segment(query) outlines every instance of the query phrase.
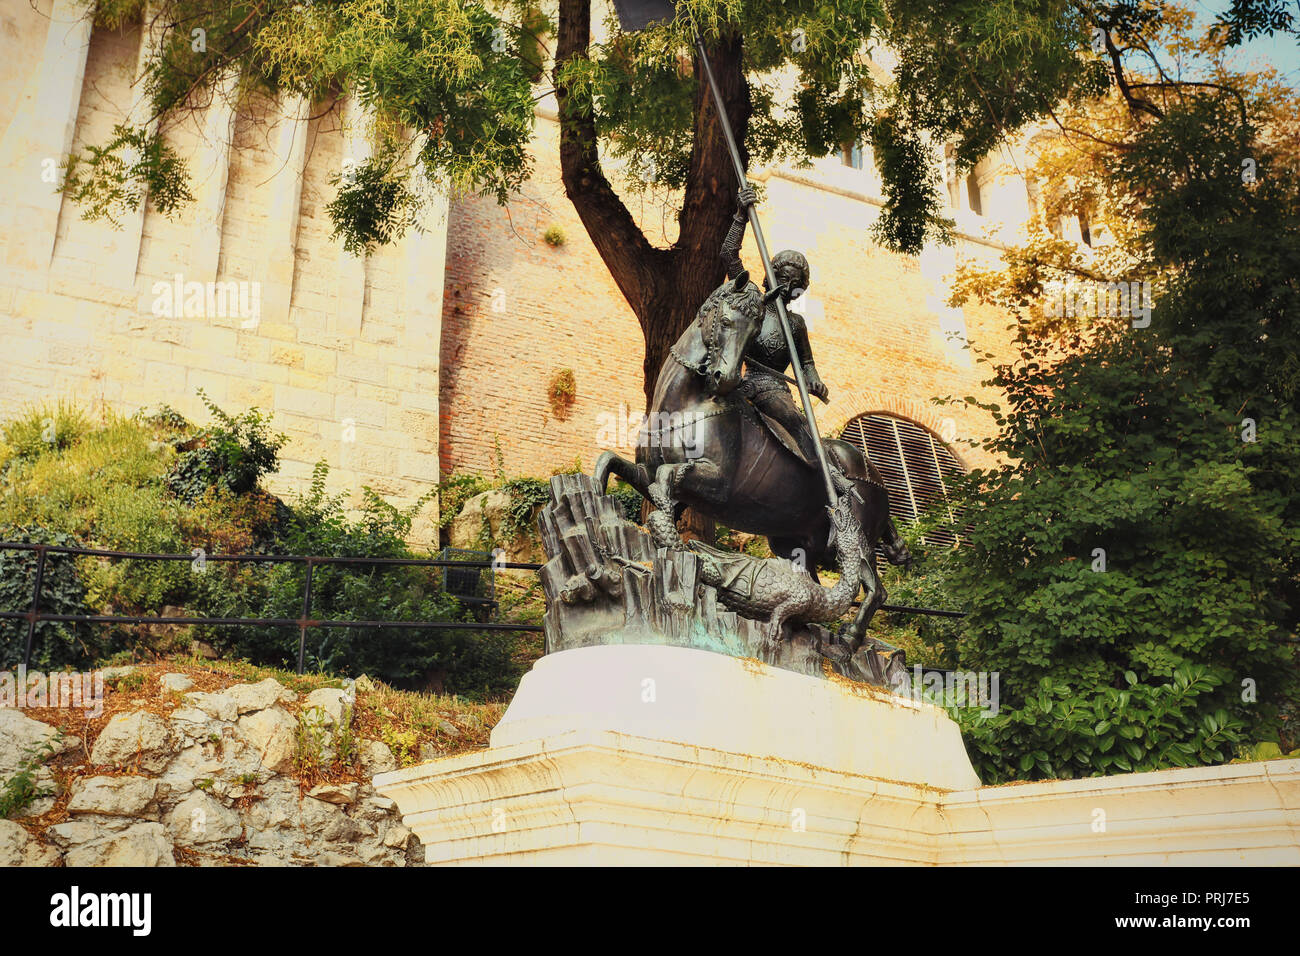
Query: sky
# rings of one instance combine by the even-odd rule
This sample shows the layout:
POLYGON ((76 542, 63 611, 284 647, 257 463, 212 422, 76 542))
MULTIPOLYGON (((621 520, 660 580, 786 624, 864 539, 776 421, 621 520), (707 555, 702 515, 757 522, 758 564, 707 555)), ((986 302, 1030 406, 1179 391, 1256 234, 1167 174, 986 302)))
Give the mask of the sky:
MULTIPOLYGON (((1243 66, 1259 63, 1275 66, 1292 87, 1300 88, 1300 44, 1295 36, 1276 33, 1273 37, 1263 36, 1238 47, 1234 57, 1236 63, 1243 66)), ((1217 14, 1228 9, 1230 5, 1228 0, 1190 0, 1198 15, 1198 24, 1207 28, 1214 22, 1217 14)))

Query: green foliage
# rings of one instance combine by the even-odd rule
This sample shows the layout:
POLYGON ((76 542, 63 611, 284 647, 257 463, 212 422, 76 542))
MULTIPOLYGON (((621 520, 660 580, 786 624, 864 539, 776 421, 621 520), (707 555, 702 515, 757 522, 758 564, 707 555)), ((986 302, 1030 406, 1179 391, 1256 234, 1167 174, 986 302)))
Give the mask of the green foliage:
POLYGON ((211 490, 237 495, 253 491, 263 475, 273 472, 278 466, 278 451, 288 439, 283 434, 270 434, 269 417, 254 408, 234 417, 223 411, 200 389, 199 395, 217 422, 203 429, 186 442, 166 478, 166 488, 183 501, 193 504, 211 490))
MULTIPOLYGON (((890 204, 880 236, 911 253, 946 229, 928 161, 917 148, 923 139, 955 142, 958 165, 967 168, 1025 122, 1044 116, 1053 103, 1104 82, 1104 63, 1089 52, 1086 15, 1065 0, 844 0, 830 5, 816 0, 689 0, 675 23, 627 35, 612 23, 605 39, 553 68, 552 80, 568 89, 575 110, 592 118, 603 153, 632 172, 621 189, 682 188, 691 165, 700 96, 690 26, 696 22, 709 45, 739 50, 748 106, 744 144, 751 163, 804 162, 833 153, 848 143, 874 141, 888 159, 881 167, 890 204), (892 83, 863 56, 882 40, 899 53, 900 66, 892 83)), ((229 66, 241 66, 244 86, 274 93, 288 89, 321 100, 341 88, 355 89, 379 121, 373 155, 329 206, 337 233, 352 250, 401 237, 424 198, 404 174, 412 167, 451 191, 490 194, 503 203, 529 175, 536 81, 544 81, 555 25, 534 0, 450 3, 443 0, 261 0, 161 0, 161 56, 149 66, 146 85, 157 115, 175 114, 205 101, 229 66), (192 25, 203 24, 203 42, 196 41, 192 25), (413 141, 397 133, 414 129, 413 141)), ((155 137, 119 128, 109 147, 85 150, 93 176, 69 180, 96 216, 137 203, 145 187, 169 210, 185 199, 178 164, 155 137), (116 156, 128 144, 145 158, 136 164, 116 156)), ((102 21, 122 24, 139 15, 139 0, 106 0, 98 12, 102 21)), ((583 13, 599 17, 605 8, 587 4, 583 13)))
POLYGON ((1135 772, 1227 762, 1244 739, 1245 720, 1217 703, 1219 681, 1205 665, 1180 665, 1167 683, 1140 683, 1133 670, 1123 674, 1125 688, 1106 687, 1083 693, 1044 677, 1018 707, 988 717, 973 709, 954 710, 985 785, 1027 778, 1064 778, 1121 772, 1135 772))
MULTIPOLYGON (((487 697, 511 688, 518 676, 510 660, 512 640, 492 632, 387 627, 310 629, 305 643, 307 670, 349 675, 369 674, 396 686, 419 687, 438 677, 454 692, 487 697)), ((272 547, 279 553, 333 557, 406 558, 414 556, 405 541, 414 519, 437 491, 432 491, 406 509, 397 509, 366 488, 357 519, 349 518, 341 495, 326 494, 327 465, 317 464, 309 490, 292 506, 272 547)), ((438 568, 364 564, 320 564, 313 569, 311 617, 327 620, 467 620, 467 613, 442 590, 438 568)), ((306 570, 302 564, 244 564, 208 568, 197 580, 196 604, 202 616, 292 619, 301 615, 306 570)), ((283 627, 240 626, 203 629, 204 639, 226 652, 259 664, 290 668, 296 665, 299 634, 283 627)))
MULTIPOLYGON (((87 625, 43 620, 37 622, 33 637, 31 667, 45 671, 85 666, 108 652, 107 644, 96 640, 87 625)), ((87 602, 87 592, 76 559, 69 555, 47 552, 42 578, 40 609, 43 613, 61 615, 82 615, 95 613, 87 602)), ((0 608, 9 611, 26 611, 31 607, 38 560, 36 551, 0 549, 0 608)), ((10 670, 23 663, 28 629, 26 620, 0 619, 0 669, 10 670)), ((0 540, 18 543, 41 543, 68 547, 77 546, 76 541, 67 535, 35 527, 18 528, 0 524, 0 540)))
POLYGON ((41 789, 36 782, 37 773, 41 765, 56 748, 63 735, 59 732, 41 743, 26 749, 14 775, 0 785, 0 819, 8 819, 21 813, 36 800, 51 795, 51 791, 41 789))
POLYGON ((393 165, 366 161, 349 172, 335 176, 331 182, 340 187, 335 199, 326 205, 327 211, 335 226, 333 237, 342 239, 345 250, 355 255, 369 254, 376 246, 388 244, 395 236, 401 236, 417 221, 420 204, 417 196, 407 190, 401 180, 395 177, 393 165))
POLYGON ((1274 738, 1299 690, 1295 646, 1300 568, 1300 417, 1295 406, 1295 362, 1300 350, 1300 307, 1294 280, 1300 261, 1300 184, 1243 123, 1236 98, 1206 96, 1172 108, 1111 158, 1111 186, 1139 224, 1148 268, 1169 273, 1146 330, 1110 319, 1051 343, 1022 328, 1009 362, 994 362, 992 384, 1006 395, 1006 407, 990 407, 999 432, 985 446, 1007 464, 968 475, 969 546, 957 552, 949 578, 952 595, 970 611, 955 653, 961 668, 1001 673, 1002 715, 965 722, 968 743, 986 780, 1108 772, 1223 761, 1241 740, 1274 738), (1250 154, 1267 173, 1254 183, 1242 182, 1240 156, 1250 154))
POLYGON ((0 429, 0 473, 8 469, 12 463, 34 461, 47 452, 60 453, 75 445, 91 428, 91 422, 80 408, 61 400, 53 405, 49 404, 30 409, 20 417, 4 424, 0 429))
POLYGON ((82 218, 89 220, 102 219, 120 229, 119 216, 138 209, 146 195, 161 214, 168 215, 194 199, 187 182, 187 166, 163 140, 162 135, 143 129, 119 124, 114 127, 112 139, 104 146, 86 145, 82 154, 72 154, 66 165, 63 189, 72 201, 82 206, 82 218))

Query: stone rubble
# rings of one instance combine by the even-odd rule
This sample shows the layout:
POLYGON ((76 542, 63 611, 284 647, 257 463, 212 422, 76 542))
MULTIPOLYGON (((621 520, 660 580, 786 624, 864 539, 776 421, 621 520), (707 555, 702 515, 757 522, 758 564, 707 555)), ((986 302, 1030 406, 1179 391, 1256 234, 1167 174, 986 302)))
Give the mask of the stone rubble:
MULTIPOLYGON (((425 865, 419 840, 404 826, 394 801, 378 796, 368 778, 398 766, 392 751, 378 740, 356 741, 365 782, 323 783, 302 794, 293 773, 299 720, 281 705, 297 701, 297 695, 272 678, 211 693, 189 691, 194 683, 181 674, 162 675, 162 690, 183 696, 184 703, 165 718, 141 709, 120 713, 109 719, 92 746, 87 775, 72 780, 65 819, 35 835, 15 820, 0 820, 0 866, 174 866, 177 860, 220 866, 236 859, 262 865, 425 865)), ((29 749, 49 741, 57 755, 82 743, 16 710, 0 709, 0 781, 13 776, 29 749)), ((356 684, 344 689, 321 689, 306 696, 302 710, 332 736, 353 698, 356 684)), ((23 816, 29 819, 54 807, 53 796, 38 800, 23 816)), ((37 784, 53 792, 55 780, 48 767, 41 767, 37 784)))

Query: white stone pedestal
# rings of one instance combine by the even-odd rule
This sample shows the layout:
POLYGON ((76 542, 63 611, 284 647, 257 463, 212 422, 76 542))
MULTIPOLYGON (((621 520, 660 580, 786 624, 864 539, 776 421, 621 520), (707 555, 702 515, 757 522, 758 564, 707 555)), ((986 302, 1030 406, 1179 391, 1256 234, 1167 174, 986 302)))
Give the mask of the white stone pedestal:
POLYGON ((953 721, 933 707, 842 681, 821 680, 718 654, 679 647, 626 645, 585 648, 546 656, 527 675, 487 749, 376 776, 375 788, 397 801, 405 822, 425 844, 428 862, 447 864, 795 864, 806 865, 992 863, 1199 864, 1300 864, 1300 759, 980 789, 953 721))

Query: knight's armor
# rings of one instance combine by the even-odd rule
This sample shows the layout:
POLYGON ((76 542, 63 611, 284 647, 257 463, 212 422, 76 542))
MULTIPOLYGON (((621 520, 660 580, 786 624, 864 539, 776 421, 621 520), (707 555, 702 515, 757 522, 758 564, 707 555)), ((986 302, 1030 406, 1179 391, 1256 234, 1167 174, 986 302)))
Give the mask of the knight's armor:
MULTIPOLYGON (((799 444, 807 460, 815 462, 814 438, 804 416, 796 405, 785 380, 781 376, 791 364, 792 357, 781 325, 775 302, 769 302, 766 307, 761 328, 745 354, 746 372, 741 384, 742 394, 767 416, 778 421, 799 444)), ((787 308, 787 314, 799 361, 811 392, 825 391, 813 359, 804 318, 787 308)), ((744 268, 738 256, 748 218, 738 211, 720 252, 729 278, 734 280, 744 268)), ((787 249, 773 258, 773 268, 780 277, 783 272, 796 277, 793 284, 801 291, 808 286, 808 263, 801 254, 787 249)))

